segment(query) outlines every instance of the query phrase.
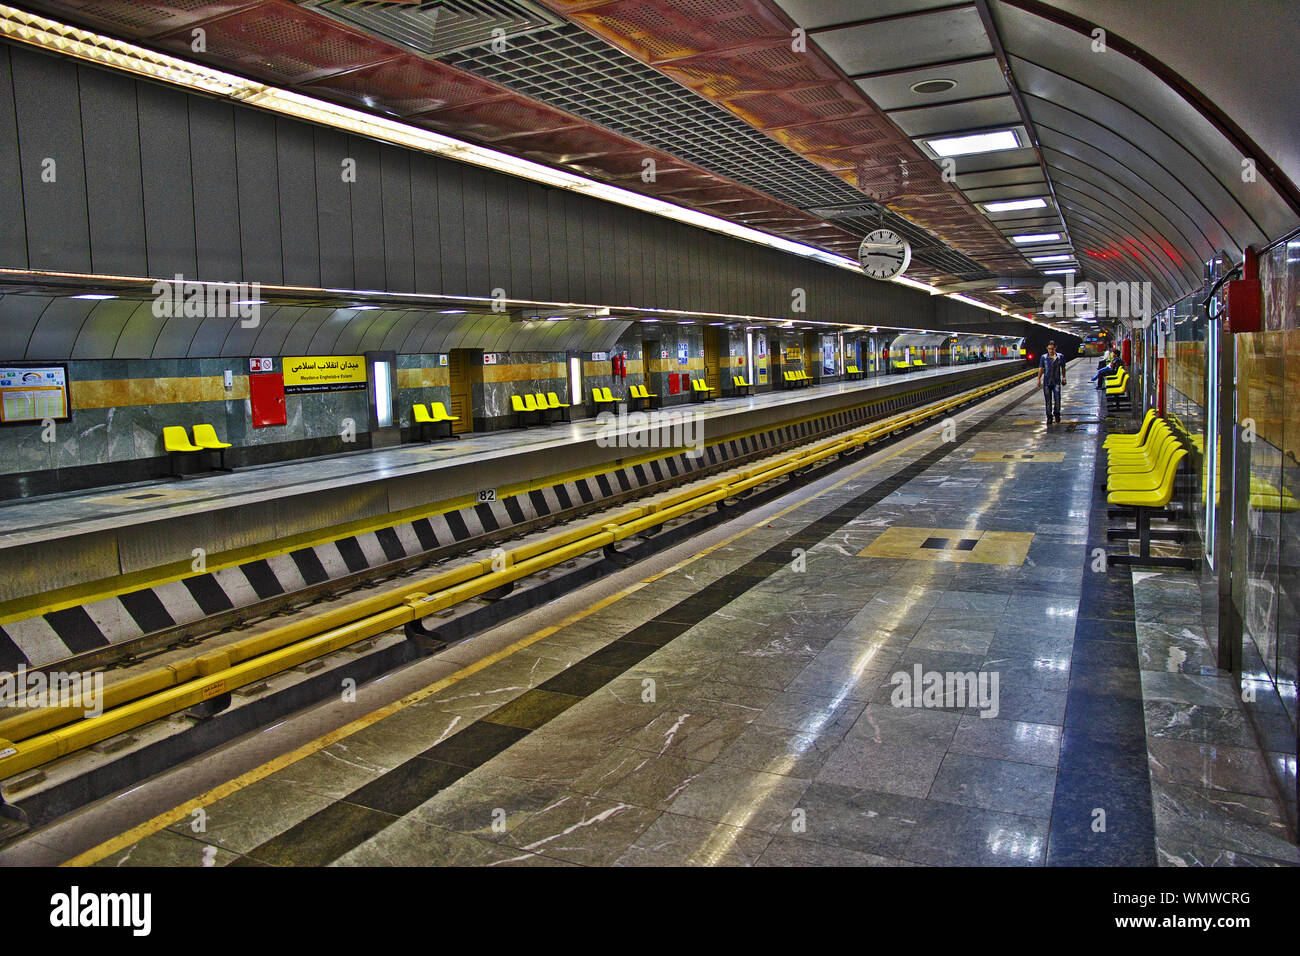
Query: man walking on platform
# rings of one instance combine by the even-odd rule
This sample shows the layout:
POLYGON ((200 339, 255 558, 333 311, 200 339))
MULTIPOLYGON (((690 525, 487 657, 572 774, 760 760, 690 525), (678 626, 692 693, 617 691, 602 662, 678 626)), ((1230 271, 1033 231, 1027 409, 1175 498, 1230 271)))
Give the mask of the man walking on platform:
POLYGON ((1057 353, 1054 341, 1048 341, 1047 350, 1041 358, 1038 373, 1038 385, 1042 388, 1046 407, 1046 419, 1048 426, 1054 421, 1060 423, 1061 390, 1065 380, 1065 358, 1057 353))

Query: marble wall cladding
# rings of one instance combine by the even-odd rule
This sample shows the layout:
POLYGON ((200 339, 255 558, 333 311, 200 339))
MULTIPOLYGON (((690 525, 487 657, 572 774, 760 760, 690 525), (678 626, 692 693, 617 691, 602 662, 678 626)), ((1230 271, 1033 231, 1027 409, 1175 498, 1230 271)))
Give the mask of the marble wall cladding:
POLYGON ((442 363, 442 354, 398 354, 396 364, 397 391, 396 396, 398 423, 403 427, 417 427, 413 417, 413 405, 440 402, 450 412, 449 367, 442 363))
POLYGON ((72 421, 55 424, 53 443, 44 441, 41 425, 12 425, 0 428, 0 473, 12 474, 101 465, 165 456, 162 444, 162 428, 173 425, 211 424, 220 438, 242 448, 338 437, 350 418, 363 439, 369 423, 366 391, 326 392, 286 396, 287 425, 252 429, 246 359, 162 359, 158 360, 75 360, 68 363, 72 421), (224 387, 224 372, 232 371, 232 388, 224 387))
POLYGON ((397 392, 398 414, 399 424, 404 427, 418 427, 413 418, 413 405, 418 404, 430 405, 436 402, 442 403, 444 408, 450 413, 451 394, 449 385, 427 386, 404 388, 399 388, 397 392))
POLYGON ((704 346, 703 331, 702 327, 671 324, 655 325, 642 327, 641 333, 653 352, 648 358, 647 384, 650 391, 661 396, 660 400, 663 405, 683 404, 692 401, 688 386, 674 394, 671 389, 672 376, 686 373, 694 377, 701 377, 704 367, 703 352, 704 346), (682 363, 679 348, 683 344, 686 348, 686 363, 682 363))
POLYGON ((511 406, 511 395, 518 395, 555 392, 559 398, 568 390, 567 356, 564 352, 495 353, 493 363, 471 369, 472 388, 471 394, 475 420, 489 422, 494 419, 507 419, 515 414, 511 406))

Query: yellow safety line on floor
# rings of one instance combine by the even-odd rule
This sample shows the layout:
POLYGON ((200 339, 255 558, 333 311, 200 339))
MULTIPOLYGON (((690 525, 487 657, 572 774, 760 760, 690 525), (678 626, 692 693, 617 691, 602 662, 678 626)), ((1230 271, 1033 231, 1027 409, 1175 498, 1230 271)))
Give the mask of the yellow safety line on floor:
MULTIPOLYGON (((356 536, 464 509, 478 503, 475 494, 470 494, 360 519, 209 555, 204 573, 213 573, 254 561, 272 559, 304 548, 321 546, 348 536, 356 536)), ((71 585, 51 591, 0 602, 0 625, 102 600, 149 587, 157 587, 195 576, 190 557, 115 577, 107 588, 103 579, 71 585)), ((684 447, 658 448, 633 457, 615 459, 600 464, 505 485, 496 489, 500 499, 587 479, 619 469, 629 469, 688 450, 684 447)), ((889 396, 845 406, 832 412, 820 412, 711 438, 706 448, 780 428, 791 427, 832 414, 880 405, 892 400, 912 398, 944 383, 937 383, 889 396)), ((658 410, 677 413, 702 408, 697 403, 689 403, 658 410)), ((423 450, 426 446, 414 444, 402 447, 423 450)), ((219 502, 223 495, 205 501, 219 502)))
POLYGON ((927 441, 932 436, 926 433, 814 494, 659 572, 629 586, 576 613, 423 688, 261 765, 64 862, 61 866, 72 867, 89 866, 185 818, 195 810, 207 806, 335 743, 521 650, 722 548, 779 518, 799 509, 927 441))

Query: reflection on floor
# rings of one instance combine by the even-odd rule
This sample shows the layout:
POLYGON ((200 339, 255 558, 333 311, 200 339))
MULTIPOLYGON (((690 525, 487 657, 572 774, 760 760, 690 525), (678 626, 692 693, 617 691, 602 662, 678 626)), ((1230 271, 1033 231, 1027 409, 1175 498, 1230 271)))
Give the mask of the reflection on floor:
MULTIPOLYGON (((845 468, 843 480, 575 622, 537 632, 500 661, 414 696, 396 711, 193 811, 181 811, 87 855, 101 865, 608 865, 683 864, 1000 865, 1296 863, 1300 857, 1277 831, 1260 778, 1261 762, 1243 733, 1232 695, 1179 607, 1179 575, 1089 571, 1107 520, 1093 479, 1099 436, 1095 425, 1024 428, 1014 422, 1038 411, 1038 393, 1020 388, 965 415, 950 442, 934 434, 866 466, 845 468), (978 449, 1062 454, 1060 461, 974 460, 978 449)), ((1065 410, 1076 421, 1096 420, 1095 393, 1085 385, 1067 386, 1065 410)))

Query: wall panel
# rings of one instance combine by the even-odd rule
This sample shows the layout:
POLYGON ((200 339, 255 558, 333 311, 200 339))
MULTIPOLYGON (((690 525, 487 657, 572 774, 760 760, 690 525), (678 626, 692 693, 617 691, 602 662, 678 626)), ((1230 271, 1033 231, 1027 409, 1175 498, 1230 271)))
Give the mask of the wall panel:
POLYGON ((344 181, 344 160, 348 158, 347 137, 341 132, 319 128, 313 134, 313 167, 308 173, 314 179, 317 208, 318 261, 322 286, 330 288, 355 288, 351 203, 351 185, 344 181))
POLYGON ((438 162, 438 172, 442 260, 442 293, 452 295, 469 295, 466 267, 466 246, 462 173, 463 167, 455 163, 438 162))
MULTIPOLYGON (((120 275, 148 275, 144 192, 141 176, 140 124, 136 122, 137 92, 135 85, 87 82, 104 75, 82 68, 81 108, 86 151, 85 158, 88 217, 90 233, 92 268, 96 272, 120 275)), ((188 245, 193 247, 193 219, 190 211, 188 245)), ((182 150, 188 162, 188 139, 182 150)), ((153 166, 146 174, 163 171, 153 166)))
POLYGON ((359 290, 381 290, 385 282, 385 239, 383 231, 380 147, 376 142, 349 136, 348 141, 348 158, 355 160, 355 181, 349 184, 352 230, 355 283, 359 290))
POLYGON ((318 226, 318 202, 316 191, 314 136, 310 127, 277 119, 276 132, 282 247, 285 283, 293 285, 316 286, 321 285, 320 252, 321 245, 318 226))
POLYGON ((234 136, 238 190, 238 210, 243 274, 268 284, 280 284, 284 282, 279 207, 279 183, 274 116, 254 111, 240 110, 235 113, 234 136))
POLYGON ((502 251, 509 256, 509 262, 512 287, 519 296, 527 298, 538 298, 534 290, 530 250, 531 242, 531 209, 529 201, 529 191, 524 181, 509 179, 506 183, 506 208, 508 219, 508 249, 502 251))
POLYGON ((86 194, 85 169, 78 76, 75 65, 17 47, 11 49, 12 95, 18 124, 22 187, 30 268, 80 272, 89 272, 92 267, 86 194))
POLYGON ((467 294, 474 296, 491 296, 494 288, 506 288, 506 296, 510 295, 508 288, 490 282, 488 228, 484 172, 478 168, 466 166, 462 172, 462 187, 466 281, 467 294))
POLYGON ((381 178, 385 276, 384 289, 391 291, 411 292, 415 290, 410 155, 407 151, 385 146, 381 151, 381 178))
POLYGON ((506 181, 501 177, 487 172, 482 179, 485 231, 486 273, 483 279, 489 289, 501 288, 506 290, 509 298, 523 298, 522 286, 526 283, 521 279, 517 283, 513 280, 510 243, 510 224, 508 215, 506 181))
POLYGON ((556 284, 553 278, 552 225, 549 219, 548 190, 526 188, 528 206, 529 242, 528 255, 533 298, 545 301, 554 301, 556 284))
POLYGON ((427 294, 436 294, 442 290, 441 263, 441 221, 438 197, 438 183, 436 161, 424 156, 412 156, 411 163, 412 231, 415 291, 427 294))
MULTIPOLYGON (((12 96, 0 95, 0 221, 6 224, 0 231, 0 267, 24 269, 28 267, 26 230, 18 144, 17 123, 12 96)), ((0 90, 12 90, 13 83, 8 46, 0 45, 0 90)))
MULTIPOLYGON (((197 277, 197 258, 188 99, 182 92, 150 83, 137 83, 139 142, 147 148, 137 148, 143 183, 144 216, 148 259, 146 275, 168 278, 179 274, 191 279, 197 277)), ((84 91, 108 84, 109 76, 98 70, 82 69, 84 91)), ((125 174, 129 155, 112 161, 116 168, 109 176, 129 182, 134 178, 125 174)), ((120 113, 107 117, 110 122, 123 122, 124 116, 120 113)), ((96 272, 108 271, 96 261, 96 272)), ((91 212, 93 224, 96 208, 92 202, 91 212)))
MULTIPOLYGON (((192 164, 192 180, 198 278, 213 281, 236 281, 249 276, 244 267, 240 226, 238 186, 235 151, 230 148, 235 136, 234 106, 205 98, 189 97, 190 153, 202 160, 192 164)), ((259 267, 249 280, 261 278, 259 267)))

